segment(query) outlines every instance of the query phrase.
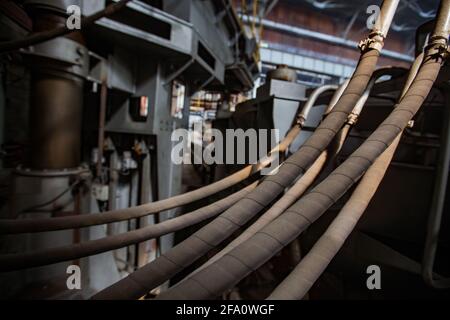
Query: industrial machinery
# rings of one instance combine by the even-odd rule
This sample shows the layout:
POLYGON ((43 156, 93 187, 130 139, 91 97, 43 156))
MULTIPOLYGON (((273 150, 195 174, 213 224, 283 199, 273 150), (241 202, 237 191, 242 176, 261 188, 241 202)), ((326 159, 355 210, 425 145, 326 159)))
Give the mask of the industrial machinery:
POLYGON ((225 300, 450 298, 450 259, 445 253, 450 245, 449 215, 450 121, 448 43, 450 32, 450 0, 442 0, 430 20, 415 30, 416 42, 410 56, 383 50, 390 28, 399 28, 393 21, 401 0, 384 0, 367 36, 358 44, 359 60, 348 79, 325 70, 327 83, 312 85, 298 75, 314 69, 298 56, 291 61, 295 68, 282 63, 261 77, 263 45, 256 24, 296 34, 346 47, 354 43, 262 20, 278 1, 253 1, 253 18, 246 13, 250 4, 243 0, 238 12, 235 0, 133 0, 105 1, 63 0, 0 1, 1 117, 3 122, 2 149, 2 186, 0 220, 0 296, 21 299, 150 299, 160 300, 221 299, 225 300), (245 134, 237 147, 229 148, 228 132, 245 134), (187 163, 173 160, 184 147, 193 148, 194 154, 181 154, 187 163), (254 142, 248 132, 277 131, 276 137, 258 135, 254 142), (209 163, 200 158, 219 158, 219 154, 230 160, 209 163), (235 160, 240 146, 245 150, 244 163, 235 160), (386 66, 381 63, 386 57, 402 64, 386 66), (251 147, 258 149, 258 158, 251 160, 251 147), (196 126, 212 134, 197 136, 196 126), (184 144, 183 131, 192 139, 184 144))
MULTIPOLYGON (((254 41, 246 36, 235 12, 227 1, 188 1, 175 1, 128 1, 115 4, 109 1, 25 1, 21 7, 11 1, 2 2, 2 17, 1 38, 11 40, 19 39, 27 32, 42 32, 65 26, 70 15, 66 8, 76 4, 84 17, 113 6, 122 6, 116 13, 107 15, 86 26, 81 26, 82 31, 35 44, 17 51, 2 50, 4 87, 8 105, 2 108, 6 127, 4 139, 9 145, 3 157, 4 167, 12 169, 11 199, 5 207, 2 216, 16 219, 90 214, 124 208, 174 196, 181 192, 181 166, 171 165, 170 157, 172 146, 171 134, 174 129, 188 127, 190 96, 203 89, 227 92, 238 92, 250 89, 258 72, 258 65, 254 58, 254 41), (20 77, 19 83, 10 79, 20 77)), ((120 279, 121 275, 143 265, 172 246, 172 236, 154 240, 83 261, 83 269, 88 275, 82 287, 98 290, 120 279)), ((8 250, 27 251, 54 245, 72 244, 132 230, 173 217, 178 213, 176 209, 163 212, 157 217, 145 218, 89 229, 37 234, 2 240, 2 247, 8 250)), ((37 285, 66 275, 66 264, 49 269, 32 270, 2 279, 2 294, 14 294, 15 290, 37 285)))

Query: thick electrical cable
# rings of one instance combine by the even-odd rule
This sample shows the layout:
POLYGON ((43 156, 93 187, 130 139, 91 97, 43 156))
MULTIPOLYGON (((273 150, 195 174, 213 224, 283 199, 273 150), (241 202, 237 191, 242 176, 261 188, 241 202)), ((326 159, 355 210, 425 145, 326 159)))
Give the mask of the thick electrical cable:
POLYGON ((325 149, 345 122, 352 109, 364 91, 377 63, 379 55, 378 50, 369 50, 363 53, 352 80, 334 109, 324 120, 319 127, 300 149, 282 164, 277 174, 269 177, 247 196, 213 221, 154 261, 139 269, 125 278, 95 295, 93 299, 137 299, 164 282, 179 272, 222 242, 251 219, 268 205, 287 187, 300 175, 304 173, 325 149))
MULTIPOLYGON (((296 267, 268 297, 269 300, 298 300, 303 298, 321 275, 342 247, 349 236, 364 213, 373 197, 377 191, 383 179, 392 160, 401 138, 401 133, 389 147, 374 163, 365 174, 350 198, 329 227, 309 252, 296 267)), ((410 71, 399 101, 405 96, 414 80, 423 61, 423 53, 415 59, 410 71)), ((357 106, 354 111, 359 112, 361 108, 357 106)))
POLYGON ((0 255, 0 272, 6 272, 52 264, 60 262, 73 260, 136 244, 174 232, 199 223, 216 216, 241 199, 257 186, 256 182, 225 198, 214 203, 178 217, 156 224, 150 225, 143 228, 94 240, 87 241, 75 244, 64 246, 44 249, 26 253, 22 253, 4 254, 0 255))
POLYGON ((218 261, 196 274, 192 277, 181 282, 161 295, 160 299, 200 299, 216 297, 233 286, 251 272, 259 267, 293 240, 328 209, 333 204, 348 191, 351 186, 357 182, 374 162, 389 146, 404 129, 423 103, 428 95, 439 72, 443 58, 443 52, 447 44, 447 40, 439 39, 428 48, 424 62, 413 83, 404 98, 391 114, 365 142, 338 168, 326 179, 281 216, 240 246, 233 250, 218 261))
POLYGON ((295 268, 271 294, 268 298, 270 300, 299 300, 303 298, 324 271, 331 261, 341 248, 346 240, 353 230, 375 194, 387 170, 400 140, 400 134, 391 145, 375 162, 366 173, 346 204, 326 231, 308 253, 295 268))
MULTIPOLYGON (((4 272, 8 271, 40 266, 84 257, 104 252, 140 242, 172 232, 182 229, 210 218, 220 213, 220 209, 224 207, 227 208, 244 196, 248 191, 244 193, 237 193, 217 203, 188 214, 164 222, 160 224, 149 226, 143 229, 128 232, 121 234, 67 246, 50 248, 27 253, 13 254, 4 255, 0 256, 0 271, 4 272)), ((310 113, 315 101, 324 93, 328 91, 338 89, 333 85, 326 85, 316 89, 311 95, 300 113, 296 119, 299 125, 302 125, 310 113)), ((287 143, 285 139, 278 148, 286 149, 299 130, 293 130, 288 134, 287 143)))
MULTIPOLYGON (((377 79, 389 73, 394 69, 390 67, 385 67, 376 70, 364 93, 358 101, 349 117, 351 122, 347 122, 337 135, 334 144, 330 146, 331 150, 323 152, 310 168, 286 193, 282 198, 278 201, 253 224, 221 251, 215 255, 199 268, 193 272, 190 276, 213 263, 239 245, 244 242, 284 212, 290 206, 301 197, 304 193, 312 184, 323 168, 327 160, 330 161, 341 151, 352 125, 354 124, 355 120, 360 114, 369 97, 368 92, 371 91, 377 79)), ((347 81, 340 86, 331 100, 329 108, 327 108, 326 113, 331 111, 349 83, 347 81)))
POLYGON ((278 156, 277 153, 286 151, 289 146, 295 139, 302 129, 297 123, 289 132, 285 138, 273 149, 269 155, 260 160, 257 164, 249 165, 233 174, 209 185, 189 192, 166 199, 130 208, 104 212, 98 214, 80 215, 64 217, 17 219, 0 219, 0 235, 5 234, 12 234, 42 232, 53 231, 77 228, 81 228, 139 218, 185 205, 200 200, 224 190, 243 181, 252 175, 259 172, 273 161, 278 156))
POLYGON ((299 198, 304 194, 306 190, 310 187, 323 168, 327 160, 327 151, 324 151, 318 158, 307 172, 289 189, 283 197, 279 200, 265 213, 255 222, 221 251, 215 255, 199 268, 191 274, 191 275, 205 268, 222 257, 236 247, 247 240, 253 235, 279 216, 280 215, 299 198))

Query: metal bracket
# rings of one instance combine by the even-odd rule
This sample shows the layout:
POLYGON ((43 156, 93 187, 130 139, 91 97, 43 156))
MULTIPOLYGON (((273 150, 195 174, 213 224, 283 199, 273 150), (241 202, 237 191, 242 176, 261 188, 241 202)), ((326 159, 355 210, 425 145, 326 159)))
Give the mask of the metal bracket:
POLYGON ((196 61, 193 58, 189 60, 186 63, 171 74, 169 76, 166 80, 164 84, 164 86, 166 86, 170 85, 173 80, 174 80, 180 75, 196 61))
POLYGON ((200 91, 201 90, 214 80, 215 76, 213 75, 211 76, 199 86, 198 85, 197 91, 200 91))

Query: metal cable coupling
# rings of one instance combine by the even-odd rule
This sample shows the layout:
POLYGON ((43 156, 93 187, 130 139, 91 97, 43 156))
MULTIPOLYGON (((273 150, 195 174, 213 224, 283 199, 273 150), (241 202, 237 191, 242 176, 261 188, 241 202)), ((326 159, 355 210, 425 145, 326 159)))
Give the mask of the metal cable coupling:
POLYGON ((382 32, 378 31, 373 31, 367 38, 361 41, 358 45, 358 47, 362 53, 366 52, 370 49, 374 49, 380 52, 381 52, 382 49, 384 45, 384 41, 385 37, 382 32))
POLYGON ((296 119, 296 120, 295 124, 301 127, 303 127, 306 121, 306 119, 303 115, 299 114, 296 119))
POLYGON ((431 58, 440 58, 444 60, 449 57, 449 50, 448 39, 445 37, 439 36, 435 36, 430 39, 430 43, 426 46, 426 50, 431 58))
POLYGON ((350 113, 347 120, 347 124, 348 124, 352 126, 356 124, 358 120, 359 116, 359 115, 355 113, 351 113, 351 115, 350 113))

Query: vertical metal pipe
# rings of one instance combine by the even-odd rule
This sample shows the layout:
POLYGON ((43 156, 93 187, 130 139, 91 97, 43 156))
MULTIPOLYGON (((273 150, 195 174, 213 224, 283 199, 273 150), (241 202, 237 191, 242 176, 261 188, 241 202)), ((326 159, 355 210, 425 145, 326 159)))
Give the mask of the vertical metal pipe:
MULTIPOLYGON (((0 64, 0 145, 3 145, 4 141, 4 132, 5 124, 4 126, 5 118, 5 95, 3 79, 4 79, 4 73, 3 66, 4 65, 0 64)), ((0 169, 3 168, 3 156, 0 160, 0 169)))
MULTIPOLYGON (((437 280, 433 278, 433 271, 439 236, 448 180, 450 157, 450 116, 449 103, 450 97, 447 86, 445 92, 446 104, 444 110, 445 110, 444 123, 441 139, 441 146, 440 155, 437 167, 435 184, 430 214, 428 222, 424 253, 422 263, 422 275, 426 283, 435 288, 450 288, 450 278, 437 280)), ((436 22, 435 28, 430 38, 430 50, 438 50, 439 53, 442 48, 447 50, 450 21, 450 0, 442 0, 440 6, 436 22)))
POLYGON ((103 159, 104 141, 105 123, 107 103, 107 87, 106 80, 102 80, 100 98, 99 122, 98 139, 98 158, 96 170, 98 180, 102 178, 102 163, 103 159))
POLYGON ((437 288, 450 288, 450 278, 444 279, 434 279, 433 272, 439 237, 441 224, 445 201, 447 193, 450 159, 450 94, 446 93, 446 104, 444 107, 444 124, 441 137, 441 146, 440 155, 437 166, 434 189, 431 208, 428 220, 427 232, 422 266, 422 274, 425 281, 428 285, 437 288))
MULTIPOLYGON (((67 68, 58 63, 59 56, 63 54, 57 47, 59 43, 54 43, 55 50, 49 58, 56 60, 47 62, 37 57, 33 62, 32 66, 30 106, 31 154, 29 164, 32 169, 39 170, 47 169, 58 170, 78 167, 80 162, 82 101, 83 93, 83 79, 72 72, 67 68)), ((65 25, 66 19, 51 10, 36 9, 34 13, 33 32, 51 30, 65 25)), ((74 33, 70 35, 70 40, 80 44, 84 42, 81 33, 74 33)), ((75 47, 65 49, 75 51, 75 47)))
POLYGON ((46 169, 56 170, 77 167, 80 162, 80 143, 83 84, 81 80, 65 78, 61 76, 47 72, 43 69, 33 70, 32 76, 31 93, 31 108, 30 112, 31 118, 31 155, 30 164, 31 168, 39 170, 46 169))
POLYGON ((381 9, 381 11, 377 20, 375 24, 375 31, 380 33, 385 39, 387 35, 394 17, 396 11, 399 4, 400 0, 384 0, 381 9))
POLYGON ((450 1, 446 0, 442 0, 440 4, 439 13, 436 20, 436 25, 435 30, 432 36, 432 38, 441 37, 447 40, 449 35, 450 29, 450 1))

